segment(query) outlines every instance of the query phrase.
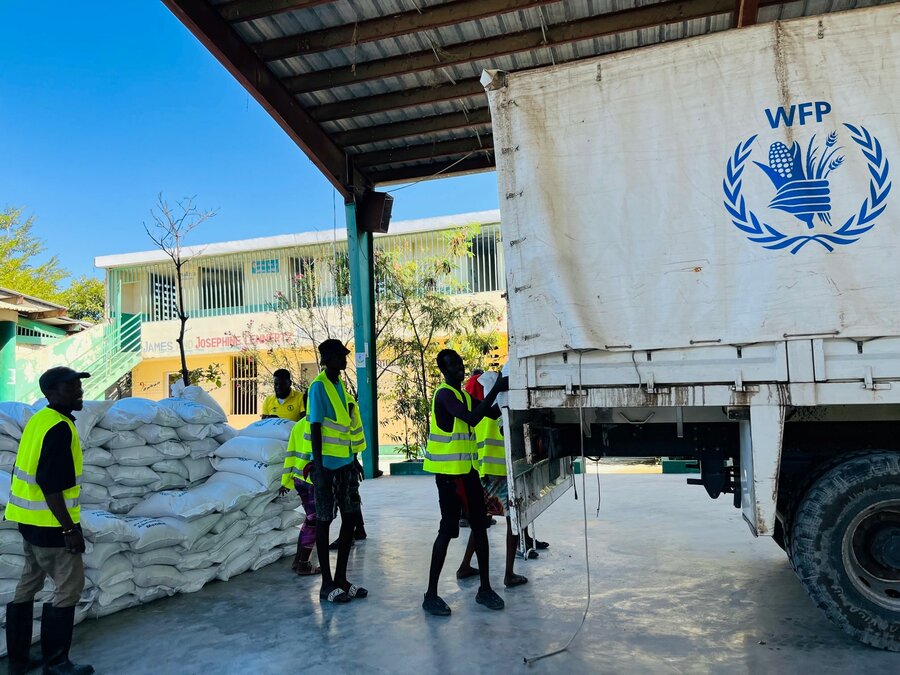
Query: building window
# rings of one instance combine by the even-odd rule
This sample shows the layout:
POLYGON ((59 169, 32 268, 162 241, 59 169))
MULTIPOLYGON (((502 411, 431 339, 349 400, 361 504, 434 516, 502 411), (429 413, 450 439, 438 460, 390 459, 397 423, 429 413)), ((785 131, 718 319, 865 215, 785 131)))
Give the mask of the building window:
POLYGON ((316 260, 311 257, 290 257, 291 282, 293 291, 293 300, 301 307, 315 307, 318 303, 318 281, 316 273, 316 260))
POLYGON ((201 309, 210 310, 243 307, 243 269, 231 269, 200 268, 201 309))
POLYGON ((163 321, 177 318, 177 288, 174 276, 151 273, 150 278, 151 304, 150 321, 163 321))
POLYGON ((258 415, 258 376, 257 365, 253 357, 241 356, 234 356, 232 360, 232 394, 231 415, 258 415))
POLYGON ((495 291, 500 290, 498 267, 498 245, 496 233, 480 234, 473 238, 470 244, 470 250, 472 255, 469 259, 468 272, 469 290, 473 293, 495 291))

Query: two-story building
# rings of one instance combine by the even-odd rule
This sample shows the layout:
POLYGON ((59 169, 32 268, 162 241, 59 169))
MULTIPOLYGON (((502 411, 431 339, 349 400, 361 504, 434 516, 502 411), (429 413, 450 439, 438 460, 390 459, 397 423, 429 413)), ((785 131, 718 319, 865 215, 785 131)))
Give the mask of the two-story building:
MULTIPOLYGON (((319 371, 309 331, 301 330, 278 318, 278 298, 294 293, 299 279, 316 278, 307 301, 323 309, 319 315, 329 321, 350 321, 349 300, 332 275, 317 273, 347 251, 346 230, 340 229, 185 247, 181 256, 189 261, 183 268, 183 303, 189 318, 185 339, 188 369, 213 367, 222 374, 220 387, 206 385, 237 427, 259 418, 262 400, 269 392, 257 360, 248 354, 248 345, 262 351, 289 345, 307 383, 319 371)), ((173 262, 162 250, 97 257, 95 265, 105 270, 109 314, 127 326, 140 322, 140 359, 132 370, 132 394, 157 400, 169 396, 169 385, 180 378, 177 308, 178 298, 173 262)), ((473 233, 465 254, 451 257, 451 283, 445 292, 494 304, 504 317, 497 327, 505 327, 504 274, 500 241, 499 210, 392 223, 389 234, 375 236, 375 249, 394 251, 406 259, 431 259, 449 254, 449 235, 463 227, 473 233)), ((497 358, 506 357, 506 334, 502 332, 497 358)), ((343 334, 335 325, 332 334, 343 334)))

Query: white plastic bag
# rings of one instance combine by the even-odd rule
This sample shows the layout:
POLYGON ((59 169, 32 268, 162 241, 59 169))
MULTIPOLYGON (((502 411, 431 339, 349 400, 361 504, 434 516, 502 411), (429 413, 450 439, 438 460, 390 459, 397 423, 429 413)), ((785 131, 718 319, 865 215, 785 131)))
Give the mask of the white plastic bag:
POLYGON ((286 442, 289 440, 291 432, 295 423, 294 421, 278 418, 270 418, 257 421, 238 432, 238 436, 245 436, 261 438, 272 438, 286 442))
POLYGON ((247 459, 268 464, 275 463, 283 463, 287 450, 287 443, 278 439, 246 436, 238 436, 216 449, 214 456, 221 458, 238 458, 247 459))

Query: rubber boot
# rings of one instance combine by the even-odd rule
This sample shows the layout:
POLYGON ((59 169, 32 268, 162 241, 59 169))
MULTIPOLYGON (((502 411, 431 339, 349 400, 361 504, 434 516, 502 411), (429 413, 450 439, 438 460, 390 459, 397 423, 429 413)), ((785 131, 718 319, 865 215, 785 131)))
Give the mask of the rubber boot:
POLYGON ((8 666, 10 675, 23 675, 40 667, 41 661, 30 654, 32 638, 33 602, 23 602, 6 604, 6 635, 9 660, 8 666))
POLYGON ((75 664, 69 660, 69 652, 73 636, 75 607, 58 608, 49 603, 44 603, 41 627, 41 647, 44 658, 43 675, 91 675, 95 672, 92 666, 75 664))

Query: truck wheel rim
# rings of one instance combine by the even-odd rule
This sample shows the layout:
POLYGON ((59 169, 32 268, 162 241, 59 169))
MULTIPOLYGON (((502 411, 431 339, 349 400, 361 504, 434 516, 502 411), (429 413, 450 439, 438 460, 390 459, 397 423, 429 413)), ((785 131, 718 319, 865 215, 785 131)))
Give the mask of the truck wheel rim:
POLYGON ((842 544, 842 554, 844 566, 851 581, 859 592, 877 604, 892 611, 900 612, 900 566, 897 561, 900 550, 900 500, 889 500, 871 506, 857 514, 846 530, 842 544))

